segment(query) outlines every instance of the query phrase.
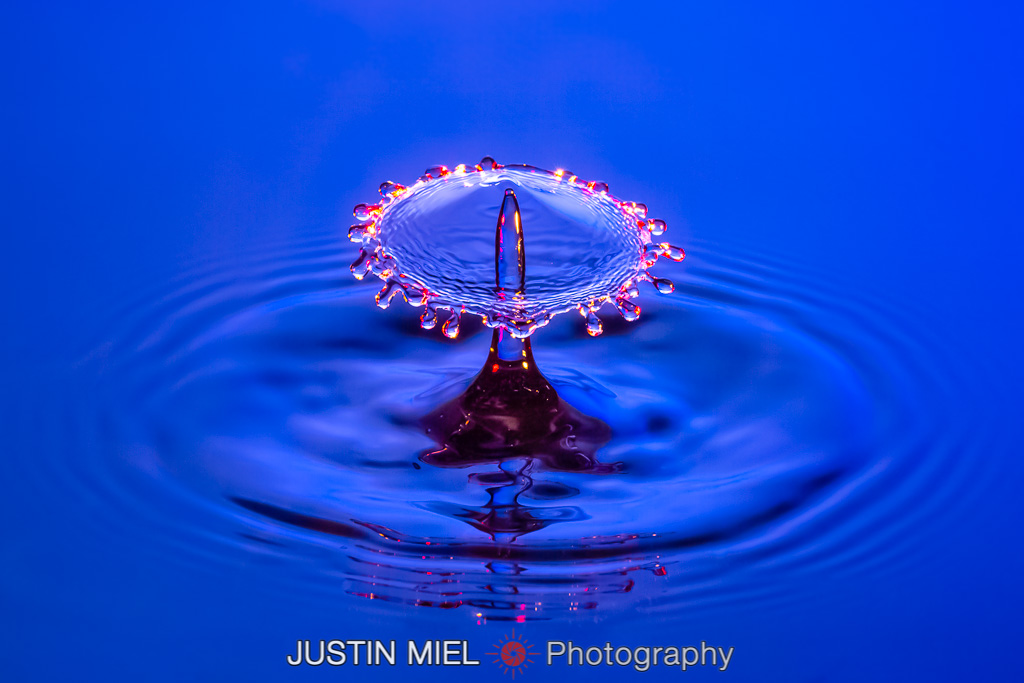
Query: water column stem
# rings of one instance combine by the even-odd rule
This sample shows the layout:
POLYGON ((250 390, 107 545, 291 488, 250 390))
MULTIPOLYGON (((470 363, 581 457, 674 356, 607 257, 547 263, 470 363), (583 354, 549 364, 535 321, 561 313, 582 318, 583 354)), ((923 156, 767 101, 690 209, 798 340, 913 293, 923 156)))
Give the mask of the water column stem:
MULTIPOLYGON (((510 188, 505 191, 498 218, 495 235, 495 291, 500 301, 523 299, 525 295, 525 248, 521 212, 515 192, 510 188)), ((490 353, 494 360, 511 369, 513 363, 525 369, 531 369, 534 362, 529 338, 517 339, 509 331, 499 327, 493 330, 490 353)))

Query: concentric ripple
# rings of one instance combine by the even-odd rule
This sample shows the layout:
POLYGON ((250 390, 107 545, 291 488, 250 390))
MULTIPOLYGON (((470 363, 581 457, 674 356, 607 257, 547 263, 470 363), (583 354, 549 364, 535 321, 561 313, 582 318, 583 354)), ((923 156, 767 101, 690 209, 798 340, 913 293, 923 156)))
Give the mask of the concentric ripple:
POLYGON ((329 592, 393 604, 456 609, 475 619, 553 619, 578 610, 673 609, 755 598, 794 599, 809 572, 885 572, 914 553, 907 529, 925 519, 933 530, 972 495, 947 483, 983 481, 959 470, 977 466, 985 432, 971 418, 947 409, 971 389, 949 372, 944 350, 898 330, 884 306, 829 287, 791 265, 740 257, 697 244, 676 296, 652 300, 640 325, 608 324, 601 340, 589 339, 573 320, 555 319, 533 338, 537 363, 566 402, 609 425, 611 435, 596 457, 609 466, 590 472, 556 471, 528 458, 456 468, 433 467, 419 457, 434 444, 421 419, 466 389, 487 352, 485 328, 466 326, 456 343, 423 333, 412 309, 381 313, 360 284, 348 285, 343 244, 320 238, 265 253, 232 270, 211 266, 178 290, 147 298, 79 368, 93 412, 79 427, 81 443, 94 445, 71 463, 55 448, 49 457, 49 475, 120 534, 138 534, 177 562, 233 563, 306 596, 329 592))

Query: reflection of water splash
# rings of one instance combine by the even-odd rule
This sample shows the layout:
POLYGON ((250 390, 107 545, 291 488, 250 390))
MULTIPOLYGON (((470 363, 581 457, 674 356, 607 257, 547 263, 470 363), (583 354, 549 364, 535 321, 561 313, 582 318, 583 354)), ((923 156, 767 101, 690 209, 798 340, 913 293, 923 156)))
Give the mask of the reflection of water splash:
MULTIPOLYGON (((346 522, 307 515, 252 500, 236 498, 232 502, 262 517, 328 537, 343 538, 357 553, 345 556, 344 571, 338 577, 348 595, 381 602, 439 609, 470 609, 478 619, 521 622, 550 619, 553 614, 594 609, 629 595, 637 585, 636 571, 660 578, 669 574, 654 544, 657 534, 634 534, 584 538, 569 546, 559 541, 527 545, 419 537, 380 525, 354 519, 346 522)), ((284 547, 283 552, 290 553, 298 550, 284 547)))
POLYGON ((584 181, 563 169, 552 172, 526 165, 500 165, 487 156, 477 166, 432 167, 410 188, 390 182, 381 185, 382 202, 373 205, 359 204, 353 211, 359 223, 351 227, 348 237, 362 247, 350 270, 359 280, 371 272, 386 283, 377 295, 378 306, 387 307, 396 295, 424 309, 420 323, 426 330, 436 326, 440 309, 449 311, 443 328, 447 337, 457 336, 462 313, 479 315, 488 327, 507 329, 514 337, 527 337, 562 311, 577 310, 585 319, 588 333, 597 336, 603 329, 596 312, 609 301, 627 321, 639 318, 640 308, 636 303, 640 282, 651 282, 659 293, 671 293, 675 285, 649 272, 661 255, 677 262, 685 257, 682 249, 653 239, 662 235, 667 227, 662 219, 647 219, 647 206, 612 198, 605 183, 584 181), (489 245, 481 242, 482 228, 492 211, 489 197, 501 186, 515 187, 531 224, 531 244, 544 254, 531 273, 530 295, 512 300, 493 288, 484 256, 489 245))
MULTIPOLYGON (((486 489, 490 499, 484 505, 475 507, 462 506, 442 501, 421 504, 424 509, 460 520, 489 535, 497 542, 512 542, 521 536, 543 529, 555 523, 588 519, 587 515, 578 507, 564 506, 558 507, 525 505, 520 500, 521 496, 530 492, 537 484, 532 475, 532 461, 506 461, 500 465, 499 471, 492 475, 481 473, 473 475, 473 481, 483 484, 495 484, 486 489)), ((550 484, 542 490, 541 496, 569 497, 578 494, 577 490, 559 484, 550 484)))

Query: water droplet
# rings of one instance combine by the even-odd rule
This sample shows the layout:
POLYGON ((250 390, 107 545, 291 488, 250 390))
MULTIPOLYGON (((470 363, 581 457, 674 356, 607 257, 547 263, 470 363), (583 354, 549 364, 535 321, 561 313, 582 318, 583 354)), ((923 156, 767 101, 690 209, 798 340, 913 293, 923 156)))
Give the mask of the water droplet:
POLYGON ((362 203, 355 206, 353 210, 353 214, 356 219, 362 222, 366 222, 372 219, 374 215, 380 211, 380 205, 370 205, 362 203))
POLYGON ((369 258, 371 253, 361 248, 359 254, 350 266, 350 270, 355 278, 358 280, 362 280, 370 269, 370 265, 373 259, 369 258))
POLYGON ((621 290, 624 295, 629 298, 635 298, 639 296, 639 290, 635 282, 632 281, 625 284, 621 290))
POLYGON ((454 339, 458 336, 461 319, 461 312, 453 309, 449 318, 442 326, 442 331, 444 335, 450 339, 454 339))
POLYGON ((644 203, 630 202, 623 202, 622 205, 624 209, 641 218, 645 218, 648 212, 648 208, 644 203))
POLYGON ((432 329, 436 326, 437 318, 437 313, 436 308, 429 303, 426 303, 424 311, 420 319, 421 328, 428 330, 432 329))
POLYGON ((429 176, 433 178, 438 178, 443 177, 449 174, 448 168, 442 165, 437 166, 433 166, 425 170, 425 175, 429 176))
POLYGON ((374 254, 374 257, 369 260, 367 269, 369 272, 382 279, 386 279, 392 274, 393 270, 387 261, 387 257, 383 255, 374 254))
POLYGON ((652 277, 652 282, 660 294, 671 294, 675 289, 674 283, 669 279, 657 277, 652 277))
POLYGON ((579 311, 586 321, 586 327, 587 331, 590 336, 600 336, 603 332, 603 324, 593 309, 581 306, 579 311))
POLYGON ((378 307, 385 309, 390 305, 392 300, 396 295, 400 295, 404 300, 408 302, 408 297, 406 296, 404 287, 396 278, 389 278, 376 296, 375 300, 378 307))
POLYGON ((650 244, 646 246, 644 254, 644 263, 647 268, 651 267, 656 264, 658 257, 662 254, 662 249, 660 245, 650 244))
POLYGON ((393 198, 398 196, 404 192, 407 188, 404 186, 390 181, 386 181, 380 185, 379 192, 383 198, 393 198))
POLYGON ((604 194, 609 191, 609 187, 607 183, 598 181, 596 182, 591 182, 587 184, 588 188, 596 192, 604 194))
POLYGON ((489 156, 485 156, 480 162, 477 167, 482 170, 496 170, 501 167, 493 158, 489 156))
POLYGON ((685 253, 682 248, 665 243, 660 243, 661 253, 670 259, 677 262, 682 261, 685 257, 685 253))
POLYGON ((615 305, 621 316, 627 321, 632 322, 638 319, 641 311, 640 307, 628 299, 621 297, 615 300, 615 305))
POLYGON ((661 219, 654 219, 648 222, 648 228, 652 235, 659 236, 663 234, 667 228, 667 225, 665 221, 661 219))
POLYGON ((362 242, 367 235, 373 236, 374 232, 374 223, 367 223, 363 224, 352 225, 348 231, 348 239, 353 242, 359 243, 362 242))

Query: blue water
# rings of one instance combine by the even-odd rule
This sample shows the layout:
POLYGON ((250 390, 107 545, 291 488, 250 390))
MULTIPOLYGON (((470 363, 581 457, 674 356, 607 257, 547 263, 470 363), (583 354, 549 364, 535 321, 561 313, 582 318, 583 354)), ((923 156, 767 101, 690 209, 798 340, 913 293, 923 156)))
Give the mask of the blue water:
POLYGON ((727 677, 737 680, 1018 680, 1022 569, 1020 291, 1020 15, 999 7, 684 7, 673 5, 489 8, 301 3, 281 7, 19 6, 4 23, 5 334, 4 351, 0 678, 7 680, 281 680, 315 677, 506 679, 487 657, 478 669, 287 667, 296 639, 466 639, 480 656, 515 629, 536 646, 549 639, 630 646, 711 644, 736 648, 728 672, 530 666, 525 679, 727 677), (594 461, 576 469, 529 457, 443 468, 424 455, 438 448, 430 416, 460 397, 483 365, 491 332, 467 316, 457 341, 419 329, 418 308, 373 305, 378 283, 352 281, 351 206, 372 198, 382 179, 410 183, 430 164, 475 163, 482 155, 549 168, 568 167, 650 207, 688 258, 655 269, 678 285, 670 297, 645 292, 637 323, 607 313, 602 337, 589 338, 577 313, 562 314, 533 336, 535 361, 563 401, 591 420, 594 461))

